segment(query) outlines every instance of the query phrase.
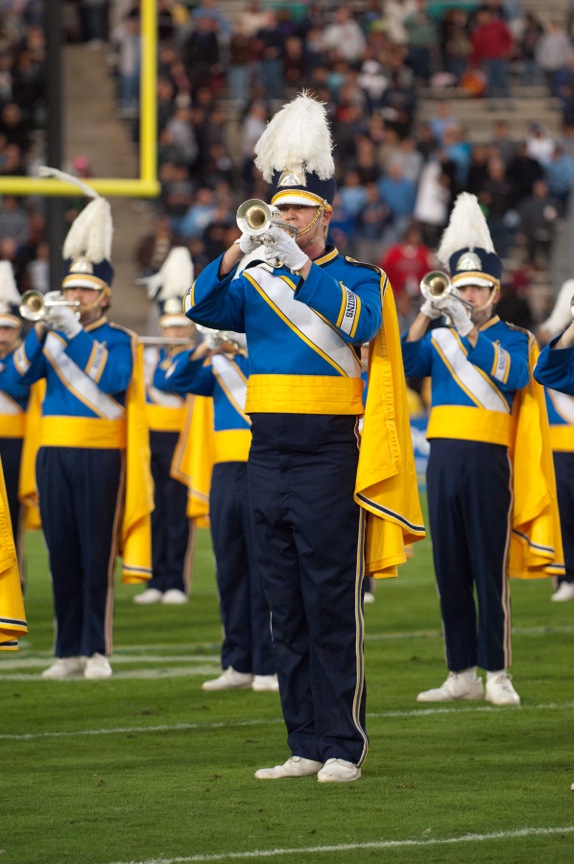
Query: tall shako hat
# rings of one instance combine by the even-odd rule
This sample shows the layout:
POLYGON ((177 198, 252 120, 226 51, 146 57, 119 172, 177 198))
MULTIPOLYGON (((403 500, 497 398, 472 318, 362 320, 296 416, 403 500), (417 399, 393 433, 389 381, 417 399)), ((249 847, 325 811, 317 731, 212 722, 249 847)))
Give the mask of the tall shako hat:
POLYGON ((63 248, 63 257, 65 261, 66 273, 62 282, 62 289, 81 287, 97 290, 110 290, 114 273, 114 269, 110 261, 113 227, 111 209, 108 201, 99 195, 89 186, 78 178, 54 168, 41 166, 38 174, 45 177, 53 176, 79 187, 86 195, 92 199, 73 221, 65 240, 63 248))
POLYGON ((482 210, 475 195, 463 192, 458 195, 450 216, 449 223, 442 236, 437 255, 440 262, 449 266, 452 285, 460 288, 467 285, 476 285, 499 289, 503 269, 501 260, 495 251, 486 220, 482 210))
POLYGON ((270 121, 255 146, 255 165, 262 173, 264 179, 272 185, 272 204, 290 203, 331 209, 336 191, 335 168, 332 152, 332 141, 326 110, 323 104, 304 92, 282 107, 270 121))
POLYGON ((19 306, 21 300, 21 296, 17 288, 11 263, 5 260, 0 260, 0 327, 8 327, 20 330, 23 325, 23 320, 12 312, 13 308, 19 306))

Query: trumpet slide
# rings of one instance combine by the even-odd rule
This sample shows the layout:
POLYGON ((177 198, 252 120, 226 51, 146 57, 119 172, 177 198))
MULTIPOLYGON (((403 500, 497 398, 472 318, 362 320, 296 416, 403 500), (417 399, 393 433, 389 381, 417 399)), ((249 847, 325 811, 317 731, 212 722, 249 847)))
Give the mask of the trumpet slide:
POLYGON ((51 309, 62 307, 69 307, 74 309, 77 318, 80 318, 80 303, 77 301, 67 301, 61 292, 50 292, 44 296, 39 290, 31 289, 23 293, 19 307, 19 313, 23 319, 33 322, 38 322, 46 319, 49 315, 51 309))

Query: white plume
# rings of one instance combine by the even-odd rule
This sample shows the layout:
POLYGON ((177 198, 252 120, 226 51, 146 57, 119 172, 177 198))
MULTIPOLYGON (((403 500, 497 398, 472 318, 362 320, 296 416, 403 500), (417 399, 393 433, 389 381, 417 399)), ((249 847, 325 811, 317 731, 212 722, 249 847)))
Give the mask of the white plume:
POLYGON ((17 288, 14 276, 12 265, 9 261, 4 260, 0 260, 0 306, 10 307, 19 305, 21 301, 21 296, 17 288))
POLYGON ((149 276, 138 279, 138 284, 146 285, 148 298, 152 300, 156 299, 164 301, 174 297, 179 299, 183 298, 193 281, 194 273, 193 261, 187 247, 174 247, 169 253, 164 263, 158 272, 149 276))
POLYGON ((83 191, 85 195, 92 199, 74 220, 69 230, 63 246, 63 259, 74 259, 84 256, 94 263, 98 263, 105 259, 110 259, 112 242, 113 228, 111 209, 108 201, 80 179, 58 169, 46 166, 40 166, 38 170, 39 176, 46 177, 52 176, 77 186, 83 191))
POLYGON ((62 171, 58 169, 42 165, 38 169, 38 176, 43 177, 53 177, 77 186, 83 191, 86 196, 95 198, 99 197, 97 192, 79 178, 75 176, 62 171))
POLYGON ((447 264, 452 254, 461 249, 466 248, 473 249, 480 248, 490 252, 495 252, 494 247, 485 217, 476 196, 469 193, 463 192, 458 195, 451 213, 448 225, 443 233, 437 253, 437 257, 443 264, 447 264))
POLYGON ((256 156, 255 165, 262 172, 264 180, 271 182, 274 171, 281 171, 303 163, 306 173, 316 173, 320 179, 325 180, 333 176, 335 169, 332 153, 332 142, 326 110, 322 103, 310 97, 304 90, 299 96, 285 105, 280 110, 270 121, 254 148, 256 156))

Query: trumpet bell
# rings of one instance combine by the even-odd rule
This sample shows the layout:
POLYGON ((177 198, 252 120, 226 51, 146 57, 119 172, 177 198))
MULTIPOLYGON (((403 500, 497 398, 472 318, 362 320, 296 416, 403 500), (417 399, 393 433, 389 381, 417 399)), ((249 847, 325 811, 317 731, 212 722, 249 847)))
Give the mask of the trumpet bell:
POLYGON ((442 297, 452 291, 452 286, 451 281, 448 275, 442 271, 437 270, 427 273, 420 282, 420 290, 423 296, 427 300, 435 300, 442 297))
POLYGON ((241 204, 237 210, 236 219, 237 224, 242 232, 253 237, 257 237, 262 235, 268 230, 272 223, 273 219, 273 213, 270 206, 263 201, 258 199, 249 199, 241 204))
POLYGON ((46 296, 36 289, 31 289, 23 293, 19 307, 19 313, 23 319, 33 322, 43 321, 54 307, 69 307, 74 309, 77 318, 80 318, 80 303, 77 301, 67 301, 62 293, 58 292, 50 292, 46 296))

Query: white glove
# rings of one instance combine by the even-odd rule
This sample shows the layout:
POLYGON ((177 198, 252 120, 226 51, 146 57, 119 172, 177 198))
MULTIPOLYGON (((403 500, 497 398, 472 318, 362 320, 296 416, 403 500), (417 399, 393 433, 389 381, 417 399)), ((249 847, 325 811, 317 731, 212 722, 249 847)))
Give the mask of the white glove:
POLYGON ((434 320, 442 316, 442 311, 437 307, 433 301, 427 299, 420 308, 420 312, 430 319, 434 320))
POLYGON ((454 326, 461 336, 467 336, 475 326, 468 315, 467 308, 461 300, 452 294, 447 294, 436 303, 442 313, 448 315, 452 321, 454 326))
POLYGON ((305 254, 298 246, 294 238, 283 229, 278 226, 272 226, 266 234, 272 238, 272 244, 265 243, 265 253, 267 261, 271 264, 275 259, 279 259, 288 268, 293 271, 300 271, 310 258, 305 254))
POLYGON ((63 332, 67 339, 71 340, 82 330, 82 326, 72 308, 67 306, 56 306, 50 308, 44 318, 43 323, 49 328, 63 332))
POLYGON ((243 233, 237 242, 243 254, 250 254, 254 251, 261 246, 261 240, 248 234, 243 233))

